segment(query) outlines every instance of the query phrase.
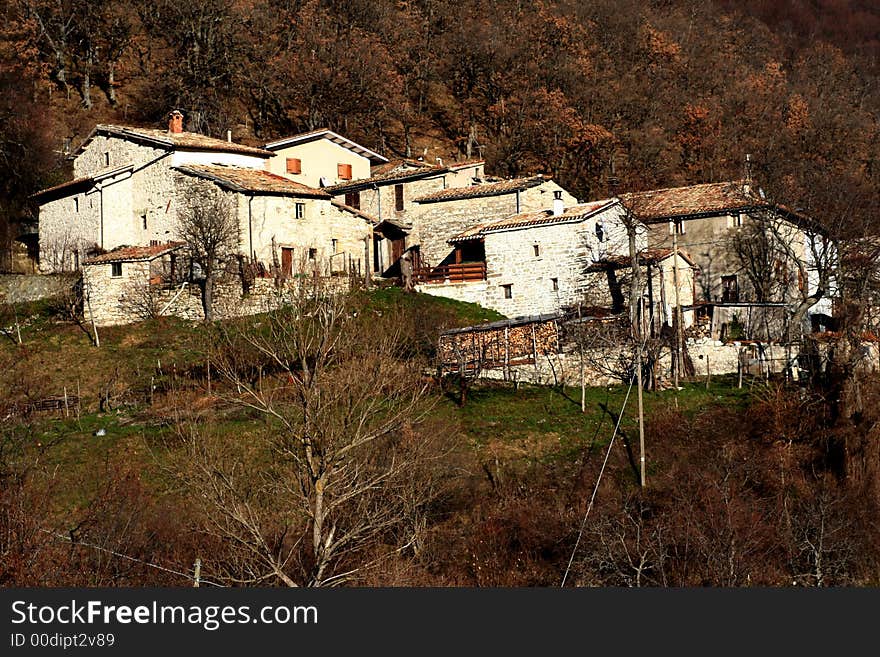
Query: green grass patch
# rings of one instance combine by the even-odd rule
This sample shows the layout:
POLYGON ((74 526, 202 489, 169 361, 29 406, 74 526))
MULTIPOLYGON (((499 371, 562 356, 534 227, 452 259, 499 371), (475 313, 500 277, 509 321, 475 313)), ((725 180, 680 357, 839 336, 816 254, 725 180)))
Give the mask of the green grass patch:
MULTIPOLYGON (((447 396, 436 412, 456 420, 470 443, 477 449, 506 444, 514 448, 521 447, 522 456, 541 460, 572 459, 590 444, 603 445, 610 440, 616 416, 620 412, 627 395, 627 385, 587 388, 585 392, 585 412, 581 412, 581 391, 578 387, 557 388, 521 385, 517 391, 510 384, 482 383, 470 389, 467 403, 461 408, 455 403, 454 393, 447 396)), ((737 389, 735 377, 719 377, 712 380, 708 391, 703 383, 683 383, 680 390, 645 392, 643 398, 646 418, 658 410, 672 405, 686 417, 691 417, 700 410, 712 405, 732 405, 745 408, 752 398, 748 387, 737 389)), ((630 436, 638 436, 637 390, 631 389, 621 421, 620 428, 630 436)))
POLYGON ((396 309, 408 312, 437 312, 447 314, 455 318, 459 326, 466 326, 504 319, 505 317, 496 311, 482 307, 478 304, 465 302, 421 293, 406 293, 401 287, 375 287, 367 293, 370 307, 376 310, 388 311, 396 309))

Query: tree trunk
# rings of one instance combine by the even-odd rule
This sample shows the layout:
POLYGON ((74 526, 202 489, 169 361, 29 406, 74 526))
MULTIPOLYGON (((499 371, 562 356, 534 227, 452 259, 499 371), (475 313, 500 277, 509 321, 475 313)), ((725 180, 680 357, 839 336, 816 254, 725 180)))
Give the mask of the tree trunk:
POLYGON ((108 65, 108 91, 107 93, 109 102, 113 107, 117 107, 118 101, 115 89, 115 73, 116 63, 111 61, 108 65))
POLYGON ((90 49, 87 56, 82 78, 81 86, 82 104, 85 109, 91 109, 93 104, 91 97, 91 72, 94 59, 94 52, 90 49))
POLYGON ((209 322, 213 321, 213 299, 214 277, 213 273, 206 274, 206 277, 203 286, 203 308, 205 321, 209 322))

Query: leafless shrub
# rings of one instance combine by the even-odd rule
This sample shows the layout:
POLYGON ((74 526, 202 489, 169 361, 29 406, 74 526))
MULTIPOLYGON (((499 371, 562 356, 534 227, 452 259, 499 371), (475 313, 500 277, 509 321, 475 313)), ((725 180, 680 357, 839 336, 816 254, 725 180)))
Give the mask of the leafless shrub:
POLYGON ((244 454, 231 451, 219 441, 193 432, 187 441, 187 464, 176 471, 182 482, 204 499, 206 529, 232 549, 233 557, 217 567, 217 575, 238 583, 280 582, 287 585, 327 586, 348 582, 387 556, 419 548, 424 528, 419 514, 434 494, 430 469, 424 465, 437 457, 431 438, 418 428, 428 399, 419 361, 401 360, 395 325, 378 323, 347 295, 329 294, 314 279, 292 288, 294 303, 265 315, 218 327, 212 361, 234 393, 229 399, 267 418, 267 430, 249 436, 254 450, 244 454), (261 468, 252 467, 250 459, 264 460, 261 468))

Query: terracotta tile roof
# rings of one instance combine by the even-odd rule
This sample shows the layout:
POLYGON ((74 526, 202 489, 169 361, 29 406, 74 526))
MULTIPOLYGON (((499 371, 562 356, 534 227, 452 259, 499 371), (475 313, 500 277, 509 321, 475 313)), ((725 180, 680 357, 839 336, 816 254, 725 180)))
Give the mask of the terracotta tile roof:
POLYGON ((476 198, 501 195, 532 188, 550 180, 541 175, 507 180, 456 188, 449 188, 419 197, 414 199, 415 202, 426 203, 476 198))
POLYGON ((380 186, 422 178, 445 173, 448 169, 422 163, 420 167, 402 166, 398 160, 397 165, 389 170, 385 167, 378 167, 373 170, 382 169, 382 173, 371 175, 370 177, 326 187, 325 190, 334 195, 339 195, 368 188, 375 184, 380 186))
POLYGON ((48 197, 62 197, 72 190, 79 187, 89 187, 94 181, 94 177, 82 177, 44 189, 32 194, 30 198, 41 199, 48 197))
POLYGON ((97 182, 111 178, 123 173, 130 173, 135 165, 128 164, 120 167, 109 168, 87 177, 82 177, 42 190, 31 195, 30 198, 41 199, 41 204, 53 199, 62 198, 70 194, 74 189, 81 188, 87 189, 97 182))
POLYGON ((335 200, 330 203, 335 207, 359 217, 371 223, 377 228, 387 224, 396 228, 404 232, 411 230, 412 226, 406 223, 399 222, 391 219, 380 219, 360 210, 335 200))
POLYGON ((743 189, 744 181, 729 181, 725 182, 703 184, 681 187, 652 190, 636 193, 622 194, 620 198, 635 214, 642 221, 648 223, 656 222, 676 217, 685 217, 693 215, 709 215, 771 207, 770 203, 751 192, 747 193, 743 189))
MULTIPOLYGON (((603 271, 609 268, 617 269, 631 266, 631 258, 629 254, 617 254, 606 256, 588 267, 586 271, 603 271)), ((666 248, 648 248, 639 252, 638 259, 640 265, 652 264, 656 264, 673 255, 673 250, 666 248)), ((679 248, 679 256, 696 269, 696 266, 689 254, 679 248)))
POLYGON ((182 248, 185 242, 170 242, 164 244, 149 246, 122 246, 103 254, 91 258, 84 261, 83 265, 93 265, 117 262, 149 261, 182 248))
POLYGON ((457 162, 447 163, 446 166, 450 171, 453 171, 473 166, 481 165, 485 165, 485 160, 479 159, 474 159, 470 160, 466 160, 457 162))
POLYGON ((216 165, 189 165, 176 167, 176 169, 186 174, 209 180, 223 187, 232 191, 311 198, 324 198, 329 199, 330 195, 321 190, 310 187, 265 170, 248 168, 216 165))
POLYGON ((379 219, 358 209, 335 200, 331 200, 331 204, 339 209, 350 213, 374 224, 380 223, 379 219))
POLYGON ((169 150, 208 151, 242 154, 266 158, 274 156, 271 151, 214 138, 191 132, 171 133, 166 130, 151 128, 145 128, 105 124, 98 124, 72 155, 78 155, 92 139, 99 134, 105 134, 135 141, 146 141, 169 150))
POLYGON ((584 204, 580 204, 566 208, 561 215, 553 215, 552 210, 544 210, 517 214, 479 224, 468 229, 447 240, 452 243, 480 238, 487 233, 533 226, 580 221, 617 203, 617 199, 605 199, 584 204))
POLYGON ((429 163, 423 160, 419 160, 408 158, 398 158, 376 166, 371 167, 371 175, 375 176, 397 171, 410 171, 414 169, 444 169, 445 167, 429 163))
POLYGON ((329 129, 323 128, 282 138, 266 143, 263 148, 273 151, 278 150, 301 143, 306 143, 320 139, 325 139, 367 158, 372 162, 376 163, 387 162, 387 158, 372 150, 358 144, 329 129))

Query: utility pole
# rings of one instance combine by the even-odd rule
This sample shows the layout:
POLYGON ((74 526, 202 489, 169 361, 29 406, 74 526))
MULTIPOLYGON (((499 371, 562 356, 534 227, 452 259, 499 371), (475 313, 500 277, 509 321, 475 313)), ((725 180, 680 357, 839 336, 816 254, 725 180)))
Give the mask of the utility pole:
POLYGON ((636 371, 639 431, 640 457, 640 485, 643 489, 646 485, 644 421, 642 367, 642 321, 641 316, 642 298, 641 281, 636 243, 636 219, 633 213, 627 211, 626 226, 629 240, 629 248, 631 260, 631 271, 630 308, 631 330, 636 350, 636 371))
POLYGON ((674 372, 674 383, 676 391, 678 391, 679 385, 679 373, 683 360, 683 330, 679 286, 680 288, 679 278, 678 247, 677 232, 674 226, 673 235, 673 261, 675 305, 676 343, 673 366, 674 372))

